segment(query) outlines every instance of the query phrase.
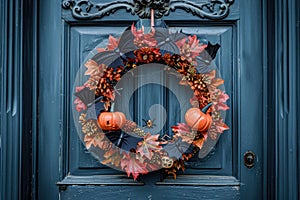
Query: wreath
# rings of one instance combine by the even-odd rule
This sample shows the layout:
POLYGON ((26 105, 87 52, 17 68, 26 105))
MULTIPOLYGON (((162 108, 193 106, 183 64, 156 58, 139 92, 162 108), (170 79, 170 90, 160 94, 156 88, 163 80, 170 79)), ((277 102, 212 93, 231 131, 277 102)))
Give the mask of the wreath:
MULTIPOLYGON (((125 171, 128 176, 132 175, 135 180, 140 175, 164 168, 165 175, 172 175, 176 178, 177 171, 185 171, 185 163, 201 150, 208 137, 216 139, 218 135, 230 128, 225 124, 221 113, 228 109, 226 102, 230 97, 220 88, 225 81, 217 76, 216 69, 212 69, 212 62, 215 57, 220 46, 209 43, 201 43, 196 35, 187 36, 179 32, 172 33, 167 28, 152 27, 150 33, 145 33, 144 27, 137 29, 133 23, 119 38, 109 36, 106 48, 98 48, 96 53, 84 63, 86 70, 84 74, 87 80, 81 85, 76 87, 74 106, 79 117, 80 134, 86 148, 93 151, 96 156, 103 164, 125 171), (193 96, 189 101, 192 107, 185 113, 185 122, 179 122, 171 127, 172 134, 150 134, 146 129, 127 119, 124 113, 114 110, 114 100, 120 91, 115 87, 125 74, 142 65, 156 63, 166 66, 166 70, 175 70, 180 78, 179 84, 188 87, 193 90, 193 96), (89 113, 90 108, 96 112, 96 117, 92 117, 89 113), (126 149, 121 145, 126 144, 126 149)), ((150 120, 145 120, 145 128, 151 128, 154 122, 150 120)))

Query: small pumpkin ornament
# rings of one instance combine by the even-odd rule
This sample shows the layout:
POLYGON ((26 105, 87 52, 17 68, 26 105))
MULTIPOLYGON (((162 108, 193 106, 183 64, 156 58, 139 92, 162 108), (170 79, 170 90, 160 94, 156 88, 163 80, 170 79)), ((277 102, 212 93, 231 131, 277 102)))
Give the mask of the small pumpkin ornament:
POLYGON ((113 131, 120 130, 122 127, 126 122, 126 117, 124 113, 120 112, 102 112, 98 117, 98 123, 102 130, 111 131, 113 131))
POLYGON ((185 115, 185 119, 187 124, 193 129, 191 130, 196 130, 200 132, 204 132, 208 130, 210 127, 212 123, 212 119, 210 115, 206 113, 209 108, 211 107, 212 103, 210 103, 201 110, 198 108, 192 108, 187 111, 185 115))

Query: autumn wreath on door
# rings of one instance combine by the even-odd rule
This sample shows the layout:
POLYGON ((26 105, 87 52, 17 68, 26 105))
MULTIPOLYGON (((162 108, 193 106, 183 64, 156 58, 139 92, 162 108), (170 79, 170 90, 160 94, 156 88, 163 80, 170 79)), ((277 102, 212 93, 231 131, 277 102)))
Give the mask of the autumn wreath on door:
POLYGON ((147 30, 142 26, 139 30, 134 24, 127 28, 119 38, 114 37, 110 35, 106 45, 97 47, 84 62, 84 69, 78 73, 75 84, 74 107, 73 112, 79 135, 85 146, 101 163, 116 169, 125 171, 127 175, 137 179, 139 175, 162 169, 166 175, 172 175, 176 178, 177 171, 185 171, 185 163, 200 152, 208 137, 214 139, 229 127, 224 123, 225 111, 229 109, 225 102, 229 99, 223 88, 224 81, 220 77, 213 62, 219 48, 219 44, 214 45, 209 42, 204 42, 195 35, 186 35, 179 31, 172 32, 168 28, 160 27, 152 27, 147 30), (170 133, 163 133, 151 134, 147 130, 151 129, 155 124, 152 120, 143 119, 144 124, 139 124, 132 120, 121 111, 115 109, 115 99, 122 96, 122 88, 117 87, 118 82, 127 74, 134 76, 135 70, 141 66, 151 67, 153 63, 162 65, 166 72, 175 74, 181 80, 177 83, 193 91, 193 97, 186 100, 190 106, 182 120, 170 127, 170 133))

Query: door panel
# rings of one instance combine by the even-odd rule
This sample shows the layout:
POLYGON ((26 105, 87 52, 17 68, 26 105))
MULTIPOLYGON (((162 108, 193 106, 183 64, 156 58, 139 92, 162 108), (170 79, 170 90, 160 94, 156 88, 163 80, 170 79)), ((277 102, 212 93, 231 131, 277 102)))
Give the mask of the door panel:
MULTIPOLYGON (((222 77, 225 81, 225 89, 231 98, 227 101, 227 105, 231 108, 233 102, 235 97, 233 90, 234 80, 232 77, 235 75, 232 72, 234 67, 236 68, 237 66, 233 64, 236 57, 233 48, 237 48, 234 38, 235 33, 232 31, 234 30, 233 25, 228 24, 228 26, 220 26, 216 27, 208 24, 196 28, 192 27, 177 27, 171 29, 178 30, 182 30, 184 33, 198 36, 198 38, 203 38, 210 42, 214 44, 218 42, 221 46, 216 58, 215 62, 222 77)), ((208 136, 208 141, 204 144, 203 148, 200 152, 199 159, 192 159, 189 163, 189 168, 186 173, 214 174, 220 174, 233 175, 233 167, 236 162, 237 157, 233 160, 232 153, 235 147, 236 142, 232 135, 233 128, 221 135, 221 139, 219 141, 208 136), (201 171, 197 171, 196 169, 206 169, 201 171)), ((236 116, 233 116, 231 109, 226 112, 226 124, 232 127, 232 123, 231 118, 236 120, 236 116)))
MULTIPOLYGON (((215 60, 217 67, 225 82, 225 88, 230 97, 227 103, 230 108, 226 113, 226 123, 231 129, 222 134, 219 140, 209 139, 200 156, 188 162, 186 171, 175 179, 171 178, 160 180, 159 173, 152 173, 143 177, 143 182, 137 182, 128 177, 122 172, 116 171, 101 164, 85 148, 78 135, 72 113, 73 105, 74 82, 79 71, 81 65, 89 54, 97 45, 104 46, 109 35, 117 36, 138 18, 118 9, 111 16, 100 19, 76 19, 69 10, 60 10, 61 1, 41 2, 42 18, 41 23, 52 22, 59 23, 62 17, 61 27, 56 29, 52 34, 56 36, 52 40, 53 44, 46 42, 52 49, 48 52, 41 52, 40 90, 42 95, 48 86, 48 82, 55 82, 52 94, 59 94, 59 101, 52 103, 45 98, 41 98, 40 111, 55 112, 50 116, 57 120, 46 123, 46 119, 40 121, 40 135, 50 137, 49 143, 41 136, 40 146, 54 144, 59 149, 48 154, 42 151, 39 161, 39 166, 47 166, 47 162, 44 158, 60 160, 56 170, 60 173, 57 179, 60 191, 48 196, 43 193, 50 184, 52 188, 54 183, 47 180, 47 167, 39 174, 40 191, 39 195, 41 199, 53 199, 59 195, 61 199, 85 199, 88 195, 90 199, 164 199, 244 199, 259 198, 261 194, 261 180, 255 181, 255 186, 251 186, 244 177, 252 177, 251 173, 261 173, 257 176, 262 177, 262 172, 255 171, 261 164, 257 159, 255 169, 246 169, 242 163, 243 150, 260 143, 261 136, 251 136, 250 132, 245 128, 256 124, 255 120, 250 120, 248 124, 241 124, 241 120, 259 113, 259 105, 262 101, 260 91, 250 86, 252 82, 250 76, 257 74, 255 81, 261 81, 259 65, 262 58, 259 53, 254 52, 257 62, 249 58, 249 49, 241 49, 246 42, 246 36, 250 37, 250 33, 241 33, 249 23, 252 28, 259 27, 261 23, 257 17, 256 23, 251 23, 251 17, 239 11, 248 9, 250 3, 242 3, 234 2, 229 15, 224 20, 213 20, 203 19, 181 10, 176 10, 176 14, 172 12, 165 18, 171 30, 181 30, 186 34, 194 34, 213 43, 219 43, 221 47, 215 60), (54 66, 53 70, 58 69, 60 73, 50 73, 48 77, 42 73, 50 71, 47 59, 59 60, 55 64, 61 62, 61 67, 54 66), (244 88, 251 88, 253 104, 240 94, 245 94, 244 88), (60 52, 57 48, 57 35, 61 35, 62 48, 60 52), (240 61, 253 63, 253 71, 249 69, 249 65, 241 66, 240 61), (46 15, 50 16, 56 13, 60 18, 47 19, 46 15), (50 128, 55 122, 59 123, 60 127, 50 128), (252 105, 253 111, 246 109, 247 105, 252 105), (49 134, 54 130, 53 137, 49 134), (59 84, 54 81, 60 79, 59 84), (247 138, 247 142, 240 139, 247 138), (246 194, 253 194, 251 198, 246 194)), ((167 128, 183 121, 185 112, 190 106, 185 104, 182 109, 178 111, 178 100, 176 94, 183 98, 189 98, 190 91, 181 89, 177 79, 162 72, 157 77, 154 84, 151 78, 152 70, 141 67, 136 70, 135 74, 142 75, 133 80, 125 80, 118 85, 122 98, 117 97, 115 109, 123 111, 142 127, 144 123, 142 119, 155 118, 156 127, 150 131, 154 133, 171 132, 167 128), (165 126, 159 123, 165 114, 167 118, 165 126), (132 93, 136 86, 143 84, 150 82, 132 93), (129 105, 124 102, 123 95, 127 98, 129 105), (155 105, 160 103, 161 107, 151 107, 155 105), (166 89, 163 84, 173 89, 166 89), (141 76, 148 73, 150 76, 141 76)), ((50 30, 41 28, 40 40, 47 39, 50 30)), ((252 45, 253 49, 263 47, 258 38, 252 45)), ((258 0, 251 4, 252 9, 260 9, 258 0)), ((262 130, 260 123, 256 130, 262 130)), ((158 65, 157 72, 161 71, 158 65)), ((261 152, 256 152, 259 157, 261 152)))
MULTIPOLYGON (((152 129, 145 129, 153 134, 158 133, 171 133, 170 127, 176 125, 177 122, 183 122, 185 113, 190 106, 188 101, 192 96, 192 91, 178 84, 179 79, 174 76, 165 74, 162 66, 153 66, 149 67, 145 66, 141 66, 133 72, 138 78, 134 79, 130 77, 126 80, 120 82, 117 86, 120 90, 120 95, 117 95, 115 109, 124 112, 142 127, 145 123, 142 119, 154 119, 156 126, 152 129), (150 111, 152 105, 156 105, 161 105, 163 109, 154 106, 152 109, 159 109, 150 111), (178 102, 185 102, 181 111, 178 102), (159 85, 168 87, 172 91, 168 91, 159 86, 159 85), (129 102, 132 109, 127 110, 128 105, 124 102, 129 102), (139 88, 134 94, 130 94, 135 90, 131 87, 139 88), (165 127, 162 122, 167 119, 165 127), (152 113, 151 117, 148 115, 152 113)), ((69 95, 70 99, 70 124, 69 141, 63 141, 70 145, 66 151, 69 156, 70 169, 69 173, 72 175, 80 174, 82 169, 86 173, 90 168, 92 174, 100 174, 105 173, 110 170, 105 167, 92 157, 82 144, 77 134, 72 114, 73 100, 73 92, 72 85, 75 81, 76 75, 82 75, 82 71, 78 73, 80 65, 84 71, 86 69, 82 65, 90 52, 100 44, 105 45, 109 35, 118 36, 126 27, 99 27, 91 26, 87 27, 75 26, 70 28, 70 44, 69 48, 70 56, 70 91, 69 95), (97 170, 99 169, 106 169, 108 170, 97 170)), ((214 26, 194 27, 174 27, 170 30, 175 31, 182 30, 185 34, 196 35, 200 38, 204 38, 212 43, 218 43, 222 46, 215 61, 225 81, 225 87, 231 98, 227 103, 230 107, 234 98, 232 90, 233 80, 231 77, 232 73, 234 55, 232 55, 234 43, 233 42, 232 26, 212 27, 214 26)), ((185 173, 202 174, 214 174, 231 175, 234 162, 232 155, 233 141, 231 129, 221 136, 221 139, 215 147, 217 141, 209 138, 206 145, 211 147, 204 147, 201 151, 202 159, 194 159, 188 163, 189 170, 185 173), (206 169, 201 171, 195 169, 206 169)), ((233 117, 229 109, 227 113, 226 123, 232 128, 231 121, 233 117)))
POLYGON ((113 35, 115 36, 121 33, 125 29, 121 27, 97 27, 93 26, 85 27, 79 26, 69 27, 68 33, 69 31, 70 33, 68 46, 65 47, 66 51, 70 53, 70 64, 68 68, 69 72, 69 88, 66 89, 69 91, 68 97, 69 101, 68 117, 69 116, 70 131, 65 133, 67 136, 64 141, 62 141, 65 148, 66 162, 69 166, 65 168, 68 173, 72 175, 89 174, 98 174, 115 173, 114 171, 103 165, 92 156, 89 151, 85 148, 78 135, 75 125, 76 117, 73 118, 72 111, 73 107, 74 95, 73 97, 74 90, 73 86, 75 87, 78 85, 73 85, 75 82, 76 76, 83 77, 81 72, 85 70, 85 68, 82 64, 88 56, 90 52, 96 48, 100 44, 106 44, 108 40, 109 35, 113 35))

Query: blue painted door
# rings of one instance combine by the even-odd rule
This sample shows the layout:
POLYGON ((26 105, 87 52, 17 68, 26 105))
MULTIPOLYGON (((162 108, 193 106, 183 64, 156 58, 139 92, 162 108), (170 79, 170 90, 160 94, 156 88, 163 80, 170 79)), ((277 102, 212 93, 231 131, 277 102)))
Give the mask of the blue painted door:
MULTIPOLYGON (((113 170, 100 164, 85 148, 79 138, 72 117, 72 106, 73 85, 80 66, 90 51, 111 35, 117 35, 123 32, 125 28, 138 18, 121 9, 115 9, 113 13, 100 19, 94 19, 80 15, 78 20, 76 9, 71 11, 77 1, 40 1, 39 10, 39 110, 38 193, 39 199, 109 199, 262 199, 263 191, 263 167, 262 148, 263 114, 262 110, 263 100, 263 75, 262 12, 261 4, 259 0, 251 1, 223 1, 229 8, 229 14, 219 19, 204 15, 204 19, 180 9, 163 18, 171 29, 181 29, 184 33, 206 38, 209 42, 221 44, 221 48, 216 58, 216 63, 225 82, 225 88, 230 97, 228 104, 230 108, 226 116, 226 122, 229 126, 230 130, 221 135, 219 140, 210 152, 201 159, 194 159, 188 163, 186 171, 175 179, 169 178, 161 180, 159 172, 153 173, 143 176, 142 181, 138 182, 129 179, 121 172, 113 170), (255 166, 249 170, 244 164, 244 153, 249 150, 255 153, 255 166)), ((143 123, 142 118, 155 118, 159 124, 161 114, 157 115, 149 115, 152 105, 159 104, 166 108, 167 128, 181 120, 184 112, 178 111, 178 101, 171 91, 160 85, 179 85, 175 81, 160 74, 154 83, 147 84, 137 90, 130 101, 132 106, 127 114, 132 116, 139 124, 143 123)), ((143 81, 151 78, 153 70, 149 72, 142 68, 136 73, 148 74, 143 81)), ((215 7, 205 7, 205 13, 218 8, 216 4, 215 7)), ((130 89, 130 82, 126 82, 123 93, 130 89)), ((183 93, 179 87, 174 87, 182 96, 189 95, 183 93)), ((194 0, 195 5, 207 2, 194 0)), ((166 128, 156 124, 162 131, 166 128)), ((118 110, 123 109, 120 101, 118 110)), ((100 3, 107 3, 112 1, 105 0, 100 3)))

